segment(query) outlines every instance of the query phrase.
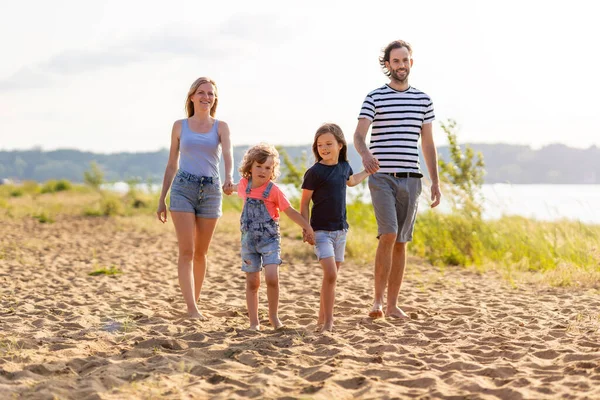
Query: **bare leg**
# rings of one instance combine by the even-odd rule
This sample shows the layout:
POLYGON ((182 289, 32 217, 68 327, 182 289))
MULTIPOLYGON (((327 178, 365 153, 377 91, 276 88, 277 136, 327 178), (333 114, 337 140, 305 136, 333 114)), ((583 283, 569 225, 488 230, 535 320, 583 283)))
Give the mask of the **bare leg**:
POLYGON ((248 314, 250 321, 250 329, 255 330, 260 330, 260 326, 258 314, 258 292, 260 284, 260 272, 254 272, 250 273, 246 273, 246 298, 247 304, 248 314))
POLYGON ((186 304, 188 316, 195 319, 205 319, 198 310, 194 296, 194 277, 192 271, 192 261, 194 257, 194 243, 195 221, 195 215, 191 213, 179 212, 171 212, 172 219, 177 233, 179 251, 178 262, 178 276, 180 288, 186 304))
MULTIPOLYGON (((323 303, 323 297, 324 293, 322 289, 320 295, 320 304, 318 320, 317 326, 318 324, 317 330, 321 331, 321 329, 324 323, 325 318, 323 312, 324 308, 323 303)), ((336 260, 336 272, 339 273, 339 270, 342 264, 342 262, 337 262, 336 260)))
POLYGON ((212 239, 218 219, 212 219, 200 218, 196 217, 196 224, 194 250, 194 261, 193 265, 194 281, 194 297, 197 304, 198 302, 207 268, 207 255, 210 243, 212 239))
POLYGON ((323 326, 321 331, 330 331, 333 329, 334 317, 333 315, 335 298, 335 291, 337 278, 338 266, 335 261, 334 256, 319 260, 323 269, 323 278, 321 292, 321 309, 319 314, 323 316, 323 326))
POLYGON ((410 318, 397 305, 399 292, 403 279, 407 258, 407 243, 397 243, 394 246, 393 252, 392 265, 389 277, 387 296, 387 308, 386 312, 388 316, 398 318, 410 318))
POLYGON ((283 327, 283 323, 279 319, 278 314, 279 292, 279 278, 278 280, 279 265, 275 264, 265 265, 265 279, 267 287, 267 293, 269 313, 269 320, 274 329, 277 329, 283 327))
POLYGON ((374 300, 373 307, 368 316, 372 318, 382 318, 384 315, 383 311, 384 293, 390 273, 392 261, 392 253, 396 237, 396 233, 389 233, 380 236, 376 254, 374 277, 374 300))

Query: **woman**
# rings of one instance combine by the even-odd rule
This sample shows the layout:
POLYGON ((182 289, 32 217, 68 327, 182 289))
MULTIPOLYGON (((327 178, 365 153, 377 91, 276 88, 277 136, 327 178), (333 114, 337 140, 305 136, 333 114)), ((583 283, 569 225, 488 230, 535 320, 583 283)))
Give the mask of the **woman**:
POLYGON ((229 127, 226 123, 215 118, 218 101, 217 87, 214 81, 205 77, 200 77, 191 85, 186 101, 187 119, 175 121, 172 131, 169 158, 166 168, 157 212, 158 218, 163 223, 167 222, 166 195, 171 187, 170 209, 177 235, 179 248, 178 267, 179 284, 187 307, 188 316, 194 319, 207 320, 198 309, 197 304, 207 268, 207 253, 218 219, 222 215, 221 204, 222 197, 219 179, 219 162, 222 154, 225 165, 225 181, 223 187, 224 192, 232 192, 232 172, 233 161, 229 127))

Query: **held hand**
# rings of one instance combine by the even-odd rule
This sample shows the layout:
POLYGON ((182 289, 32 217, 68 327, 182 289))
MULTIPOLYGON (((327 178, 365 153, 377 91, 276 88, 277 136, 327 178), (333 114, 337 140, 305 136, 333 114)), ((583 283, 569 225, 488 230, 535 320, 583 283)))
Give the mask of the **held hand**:
POLYGON ((372 174, 376 172, 379 168, 379 162, 376 157, 375 157, 369 152, 369 156, 362 157, 363 165, 368 174, 372 174))
POLYGON ((227 195, 231 195, 233 192, 233 183, 231 178, 227 178, 225 181, 225 182, 222 187, 223 192, 227 195))
POLYGON ((308 244, 313 245, 315 244, 315 239, 314 232, 311 227, 310 230, 303 229, 303 242, 307 242, 308 244))
POLYGON ((166 204, 164 200, 160 200, 159 203, 159 205, 157 211, 157 216, 160 222, 161 221, 163 223, 167 222, 167 215, 166 204))
POLYGON ((431 202, 432 200, 431 208, 434 208, 440 204, 441 198, 441 192, 439 186, 440 185, 436 183, 431 185, 431 202))

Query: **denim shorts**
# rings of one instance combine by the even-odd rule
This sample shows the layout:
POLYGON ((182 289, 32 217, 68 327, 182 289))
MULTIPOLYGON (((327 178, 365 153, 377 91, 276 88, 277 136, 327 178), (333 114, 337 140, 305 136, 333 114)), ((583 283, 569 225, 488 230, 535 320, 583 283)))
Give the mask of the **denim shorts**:
POLYGON ((264 265, 274 264, 279 265, 282 263, 281 257, 280 236, 278 231, 276 235, 265 235, 264 232, 256 231, 242 232, 241 247, 242 265, 241 269, 245 272, 260 272, 264 265))
POLYGON ((368 183, 378 227, 378 238, 383 234, 394 233, 397 235, 396 242, 408 242, 412 240, 414 224, 416 219, 418 204, 418 200, 422 190, 421 178, 410 177, 404 178, 398 178, 381 173, 376 173, 368 177, 368 183))
POLYGON ((171 185, 170 204, 169 211, 194 213, 197 217, 214 219, 219 218, 222 214, 222 194, 219 179, 211 177, 202 177, 190 174, 179 169, 171 185))
POLYGON ((347 230, 328 231, 318 230, 315 233, 315 243, 314 250, 319 260, 331 257, 335 257, 335 262, 343 262, 345 250, 347 230))

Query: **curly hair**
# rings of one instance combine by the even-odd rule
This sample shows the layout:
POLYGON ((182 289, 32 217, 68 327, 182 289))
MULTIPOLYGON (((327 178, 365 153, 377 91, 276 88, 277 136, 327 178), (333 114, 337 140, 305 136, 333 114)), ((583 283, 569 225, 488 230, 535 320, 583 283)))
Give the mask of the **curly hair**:
POLYGON ((218 104, 218 93, 217 86, 214 80, 210 78, 206 77, 200 77, 192 84, 188 92, 185 105, 186 112, 188 117, 193 116, 195 112, 193 103, 191 98, 195 93, 198 89, 199 86, 205 83, 210 83, 214 88, 214 95, 215 93, 214 103, 211 108, 210 113, 211 117, 215 118, 216 111, 218 104))
POLYGON ((382 54, 379 58, 379 63, 383 71, 386 76, 391 76, 391 72, 387 68, 384 63, 390 61, 390 55, 391 51, 397 48, 403 48, 403 47, 407 49, 411 58, 412 56, 412 49, 411 45, 407 42, 402 40, 395 40, 390 43, 382 50, 382 54))
POLYGON ((347 156, 347 144, 342 130, 337 124, 333 123, 323 123, 318 129, 315 134, 312 148, 314 157, 315 157, 315 162, 320 162, 322 159, 318 151, 317 141, 320 136, 327 133, 331 133, 334 137, 338 144, 343 144, 339 154, 338 160, 343 161, 348 161, 347 156))
POLYGON ((251 170, 252 166, 255 161, 260 164, 264 164, 270 156, 272 157, 274 162, 270 180, 276 180, 280 174, 280 165, 279 154, 276 148, 272 145, 264 143, 261 143, 249 148, 244 155, 243 159, 238 170, 241 176, 248 179, 251 178, 251 170))

